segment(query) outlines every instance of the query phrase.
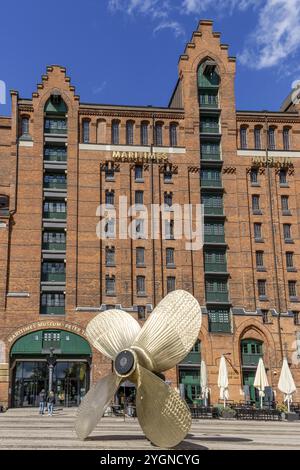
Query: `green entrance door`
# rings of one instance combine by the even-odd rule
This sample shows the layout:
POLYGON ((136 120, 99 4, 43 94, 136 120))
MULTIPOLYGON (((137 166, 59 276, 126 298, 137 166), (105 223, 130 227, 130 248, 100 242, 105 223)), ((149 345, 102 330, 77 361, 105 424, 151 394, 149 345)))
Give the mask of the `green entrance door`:
POLYGON ((185 394, 185 398, 188 404, 193 404, 194 402, 199 400, 200 394, 200 368, 187 368, 179 367, 179 383, 184 384, 185 394))
POLYGON ((258 402, 258 396, 257 391, 253 384, 254 384, 255 375, 256 371, 254 370, 244 370, 243 373, 243 384, 244 386, 248 386, 250 401, 257 402, 258 402))

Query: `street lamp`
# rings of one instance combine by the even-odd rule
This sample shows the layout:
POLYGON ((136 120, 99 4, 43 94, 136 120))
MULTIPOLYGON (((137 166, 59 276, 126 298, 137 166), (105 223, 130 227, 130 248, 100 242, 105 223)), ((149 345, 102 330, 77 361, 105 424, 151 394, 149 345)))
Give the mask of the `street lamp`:
POLYGON ((47 358, 47 362, 49 370, 49 381, 48 390, 49 394, 52 390, 53 380, 53 370, 56 363, 56 357, 54 356, 54 352, 55 348, 53 347, 51 347, 49 348, 50 352, 49 356, 47 358))

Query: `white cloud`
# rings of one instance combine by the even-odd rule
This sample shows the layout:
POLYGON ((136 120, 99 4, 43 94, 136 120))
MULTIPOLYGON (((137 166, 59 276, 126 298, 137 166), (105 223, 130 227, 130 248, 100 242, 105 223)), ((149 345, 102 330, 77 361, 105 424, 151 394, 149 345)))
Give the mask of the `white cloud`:
POLYGON ((106 88, 107 84, 106 80, 105 82, 104 80, 100 85, 96 86, 92 89, 93 94, 99 94, 106 88))
POLYGON ((235 8, 243 11, 248 8, 253 6, 257 6, 262 0, 182 0, 182 9, 183 13, 190 14, 192 13, 195 14, 204 12, 209 9, 216 10, 220 12, 225 10, 231 14, 235 8))
POLYGON ((288 58, 290 60, 292 55, 300 49, 300 0, 267 0, 264 6, 260 9, 257 27, 249 37, 243 51, 239 57, 242 63, 253 68, 260 69, 275 66, 279 64, 288 58))
POLYGON ((160 23, 155 27, 153 32, 154 34, 160 31, 165 29, 169 29, 173 30, 175 36, 178 37, 182 35, 185 35, 185 31, 181 24, 176 21, 165 21, 160 23))
POLYGON ((119 11, 131 16, 145 15, 152 21, 154 34, 166 29, 171 30, 176 37, 186 34, 180 20, 181 14, 190 15, 197 15, 200 19, 207 11, 223 15, 231 15, 236 11, 245 12, 251 7, 257 16, 257 25, 251 33, 246 37, 242 51, 238 56, 241 62, 248 67, 259 69, 281 65, 289 60, 289 66, 291 66, 291 56, 300 49, 300 0, 108 0, 109 9, 114 12, 119 11))

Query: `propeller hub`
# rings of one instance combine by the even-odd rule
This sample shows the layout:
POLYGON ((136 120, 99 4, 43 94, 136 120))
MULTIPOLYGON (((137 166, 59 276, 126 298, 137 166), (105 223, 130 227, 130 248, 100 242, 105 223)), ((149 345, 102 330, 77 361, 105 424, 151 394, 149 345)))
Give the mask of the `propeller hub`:
POLYGON ((114 366, 116 374, 122 377, 127 377, 133 373, 136 367, 136 356, 134 352, 130 350, 122 350, 117 356, 115 360, 114 366))

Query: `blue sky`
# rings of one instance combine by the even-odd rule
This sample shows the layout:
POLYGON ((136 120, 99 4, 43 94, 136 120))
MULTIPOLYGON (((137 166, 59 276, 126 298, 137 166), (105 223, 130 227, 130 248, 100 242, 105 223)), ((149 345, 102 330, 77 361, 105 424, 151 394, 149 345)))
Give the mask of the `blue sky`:
POLYGON ((83 1, 65 0, 44 1, 40 0, 7 0, 1 4, 0 45, 0 79, 7 84, 7 105, 0 104, 0 115, 7 115, 10 111, 9 89, 18 89, 21 97, 30 97, 45 70, 47 65, 56 64, 64 65, 83 102, 166 106, 177 79, 177 61, 200 18, 208 18, 214 20, 214 30, 222 33, 222 42, 230 44, 230 55, 237 55, 236 102, 237 109, 261 109, 278 110, 283 100, 291 90, 292 82, 300 77, 300 0, 87 0, 83 1))

